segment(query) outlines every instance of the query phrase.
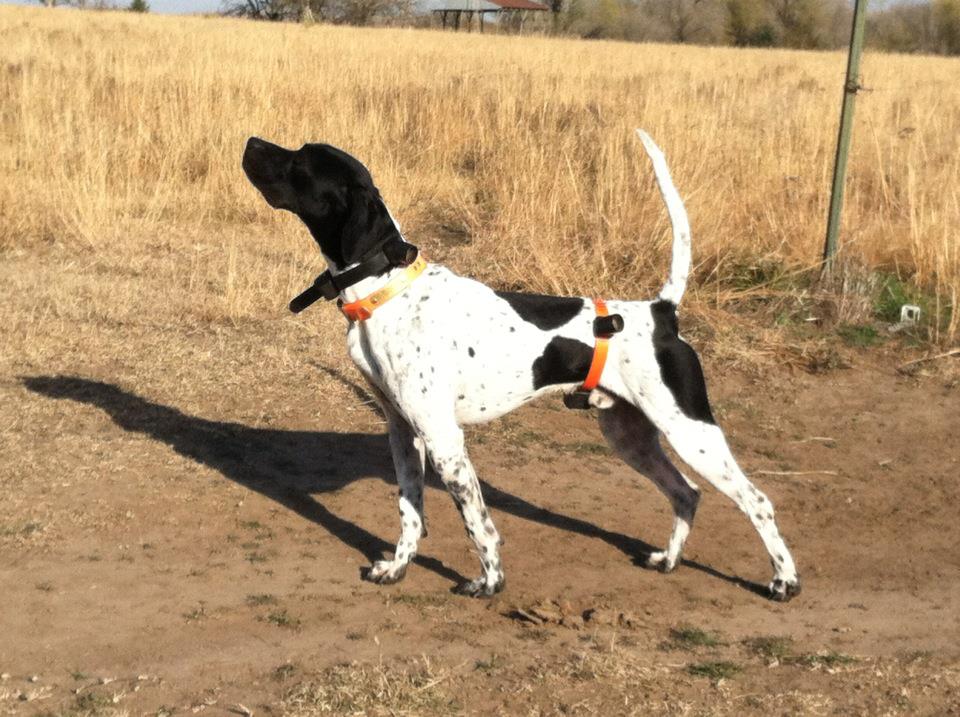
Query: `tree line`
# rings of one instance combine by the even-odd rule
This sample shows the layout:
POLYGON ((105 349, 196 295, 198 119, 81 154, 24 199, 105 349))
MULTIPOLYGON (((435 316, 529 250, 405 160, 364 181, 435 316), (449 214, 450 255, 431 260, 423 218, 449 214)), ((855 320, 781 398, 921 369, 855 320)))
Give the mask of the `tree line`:
MULTIPOLYGON (((844 46, 848 43, 852 17, 852 0, 566 0, 565 7, 554 17, 558 30, 584 37, 705 44, 810 49, 830 49, 844 46)), ((867 43, 873 47, 891 51, 960 54, 960 0, 903 0, 868 11, 867 43)))
MULTIPOLYGON (((612 39, 720 45, 828 49, 841 47, 848 42, 853 0, 541 0, 551 8, 546 20, 531 26, 542 31, 591 39, 612 39)), ((889 51, 960 55, 960 0, 897 0, 868 11, 867 45, 889 51)), ((430 23, 430 13, 415 0, 222 0, 221 14, 273 21, 328 22, 358 25, 390 23, 424 25, 430 23)), ((118 7, 110 0, 39 0, 45 5, 70 4, 82 7, 118 7)), ((128 9, 141 12, 149 11, 146 0, 126 0, 128 9)))
MULTIPOLYGON (((852 9, 851 0, 543 0, 550 8, 549 20, 539 27, 552 33, 594 39, 612 39, 721 45, 829 49, 845 46, 849 38, 852 9)), ((960 54, 960 0, 904 0, 869 11, 867 36, 870 46, 891 51, 960 54)), ((418 17, 415 0, 224 0, 223 13, 269 20, 312 20, 358 24, 393 22, 404 24, 424 24, 424 15, 418 17)))

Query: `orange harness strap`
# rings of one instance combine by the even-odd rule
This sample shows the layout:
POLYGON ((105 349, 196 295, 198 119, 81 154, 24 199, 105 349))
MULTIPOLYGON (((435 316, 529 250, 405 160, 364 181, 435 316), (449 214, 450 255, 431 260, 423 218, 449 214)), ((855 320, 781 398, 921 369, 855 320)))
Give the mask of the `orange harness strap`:
MULTIPOLYGON (((606 362, 611 334, 597 334, 593 356, 587 376, 579 390, 589 392, 596 388, 599 383, 606 362)), ((599 298, 593 298, 597 317, 605 317, 609 314, 605 301, 599 298)))
POLYGON ((351 321, 364 321, 370 318, 374 310, 401 293, 409 287, 412 283, 427 267, 427 262, 419 255, 418 258, 400 274, 392 279, 383 287, 363 298, 356 301, 340 305, 340 310, 351 321))
POLYGON ((590 409, 590 396, 592 391, 596 389, 600 381, 608 355, 609 341, 614 334, 623 330, 624 326, 623 317, 619 314, 609 314, 607 305, 604 300, 595 297, 593 301, 595 308, 596 316, 593 322, 593 331, 595 339, 595 344, 590 366, 584 382, 575 390, 564 395, 563 399, 566 406, 572 409, 590 409))

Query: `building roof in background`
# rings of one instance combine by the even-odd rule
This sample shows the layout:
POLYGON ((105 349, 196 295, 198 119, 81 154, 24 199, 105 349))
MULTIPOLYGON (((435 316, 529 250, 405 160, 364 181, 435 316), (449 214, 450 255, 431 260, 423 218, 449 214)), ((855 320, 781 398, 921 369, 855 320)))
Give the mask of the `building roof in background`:
POLYGON ((433 11, 498 11, 502 9, 499 5, 487 0, 436 0, 428 4, 433 11))
POLYGON ((504 9, 532 10, 541 11, 546 11, 550 9, 547 5, 531 0, 492 0, 490 1, 504 9))
POLYGON ((549 10, 548 6, 532 0, 436 0, 428 4, 433 11, 483 11, 494 12, 502 10, 520 10, 543 11, 549 10))

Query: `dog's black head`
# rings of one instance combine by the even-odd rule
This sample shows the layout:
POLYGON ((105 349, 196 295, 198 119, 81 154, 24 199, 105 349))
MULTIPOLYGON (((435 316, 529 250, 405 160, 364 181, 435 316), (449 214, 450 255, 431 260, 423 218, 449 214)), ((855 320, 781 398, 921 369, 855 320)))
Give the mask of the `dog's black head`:
POLYGON ((249 179, 272 207, 293 212, 305 223, 327 259, 340 268, 356 262, 367 252, 391 238, 399 237, 399 233, 384 204, 368 170, 357 159, 334 147, 323 144, 306 144, 295 152, 252 136, 248 141, 243 155, 242 166, 249 179))

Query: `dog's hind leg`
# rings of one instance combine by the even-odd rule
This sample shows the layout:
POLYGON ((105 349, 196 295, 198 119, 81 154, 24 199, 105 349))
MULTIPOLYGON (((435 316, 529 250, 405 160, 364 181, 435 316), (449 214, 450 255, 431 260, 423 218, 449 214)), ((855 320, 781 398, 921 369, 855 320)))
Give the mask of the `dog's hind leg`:
POLYGON ((390 445, 395 468, 399 493, 399 510, 401 522, 401 533, 393 560, 376 561, 366 572, 364 578, 380 584, 391 584, 399 581, 404 577, 409 563, 416 554, 419 539, 427 534, 423 512, 423 502, 425 466, 425 451, 423 441, 417 436, 404 418, 384 399, 381 404, 388 421, 390 445))
POLYGON ((700 496, 699 490, 670 461, 663 451, 659 439, 659 432, 641 410, 621 399, 616 399, 612 407, 599 411, 599 422, 602 433, 615 452, 630 466, 650 479, 669 500, 674 510, 675 519, 666 550, 653 552, 647 559, 647 566, 669 573, 677 564, 695 515, 700 496))
POLYGON ((735 503, 747 516, 757 531, 770 557, 775 576, 769 586, 770 598, 785 602, 800 593, 801 585, 792 556, 780 534, 774 518, 774 509, 770 500, 748 480, 734 458, 721 429, 712 422, 686 417, 667 393, 658 397, 657 401, 642 404, 646 414, 662 432, 684 462, 735 503))

